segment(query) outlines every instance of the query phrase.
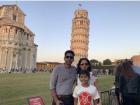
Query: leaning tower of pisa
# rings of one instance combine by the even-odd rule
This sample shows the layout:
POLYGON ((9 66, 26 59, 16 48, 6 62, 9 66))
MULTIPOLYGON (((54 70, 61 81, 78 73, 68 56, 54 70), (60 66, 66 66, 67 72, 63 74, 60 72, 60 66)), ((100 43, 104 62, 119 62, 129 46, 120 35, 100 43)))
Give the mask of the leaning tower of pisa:
POLYGON ((79 59, 85 57, 87 58, 88 56, 88 52, 89 36, 89 24, 90 22, 88 18, 88 11, 84 9, 77 9, 74 14, 74 17, 72 21, 72 26, 71 41, 71 47, 70 45, 71 51, 72 49, 75 53, 75 57, 74 64, 75 65, 78 63, 79 59))

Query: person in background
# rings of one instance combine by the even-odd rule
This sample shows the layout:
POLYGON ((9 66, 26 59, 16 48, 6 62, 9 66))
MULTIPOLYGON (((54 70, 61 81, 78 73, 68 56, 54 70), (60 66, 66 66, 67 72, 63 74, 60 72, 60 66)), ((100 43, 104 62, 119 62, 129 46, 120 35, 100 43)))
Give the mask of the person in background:
POLYGON ((73 51, 69 50, 67 50, 64 55, 64 62, 65 60, 64 64, 61 64, 57 66, 53 69, 50 82, 50 86, 52 98, 52 105, 72 105, 74 104, 73 95, 72 97, 74 83, 76 82, 77 76, 76 68, 73 66, 72 65, 73 60, 74 62, 74 57, 75 55, 73 51))
POLYGON ((121 105, 121 97, 119 87, 119 85, 120 81, 119 83, 121 73, 123 69, 123 65, 121 64, 120 64, 116 67, 115 78, 115 83, 114 81, 115 88, 115 92, 117 100, 119 105, 121 105))
POLYGON ((100 98, 97 88, 93 85, 89 84, 90 77, 90 73, 86 70, 81 70, 79 73, 79 77, 81 84, 82 85, 77 85, 74 89, 73 95, 74 99, 74 105, 98 105, 99 101, 98 101, 100 98))
POLYGON ((125 60, 122 65, 123 65, 123 68, 120 75, 119 82, 119 88, 122 98, 122 105, 140 105, 140 75, 134 72, 133 68, 132 67, 132 62, 127 60, 125 60))
POLYGON ((137 63, 135 60, 131 60, 132 64, 133 63, 132 67, 135 73, 138 73, 136 74, 140 75, 140 65, 138 64, 137 63))

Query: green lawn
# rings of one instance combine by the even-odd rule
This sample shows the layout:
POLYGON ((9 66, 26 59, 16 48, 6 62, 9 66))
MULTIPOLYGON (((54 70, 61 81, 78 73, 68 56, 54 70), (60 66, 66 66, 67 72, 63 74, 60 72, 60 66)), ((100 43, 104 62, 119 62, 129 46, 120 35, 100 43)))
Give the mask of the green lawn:
POLYGON ((98 77, 99 81, 97 82, 99 83, 98 86, 100 91, 105 91, 111 89, 114 83, 114 76, 108 75, 109 76, 103 75, 102 75, 98 77))
MULTIPOLYGON (((43 99, 46 105, 51 105, 50 103, 51 101, 49 87, 49 83, 50 73, 46 72, 47 73, 40 73, 20 74, 22 73, 16 74, 0 74, 0 105, 28 105, 28 103, 27 98, 35 96, 42 96, 43 99)), ((114 79, 114 77, 112 76, 99 76, 99 89, 103 91, 104 90, 109 90, 112 86, 114 79)))

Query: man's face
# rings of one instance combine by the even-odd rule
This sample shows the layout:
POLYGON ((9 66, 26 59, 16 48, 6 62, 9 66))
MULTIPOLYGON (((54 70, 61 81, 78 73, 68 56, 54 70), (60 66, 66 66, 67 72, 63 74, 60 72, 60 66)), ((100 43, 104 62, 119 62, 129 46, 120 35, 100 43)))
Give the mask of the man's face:
POLYGON ((74 60, 74 56, 70 53, 67 53, 64 58, 66 64, 71 65, 74 60))

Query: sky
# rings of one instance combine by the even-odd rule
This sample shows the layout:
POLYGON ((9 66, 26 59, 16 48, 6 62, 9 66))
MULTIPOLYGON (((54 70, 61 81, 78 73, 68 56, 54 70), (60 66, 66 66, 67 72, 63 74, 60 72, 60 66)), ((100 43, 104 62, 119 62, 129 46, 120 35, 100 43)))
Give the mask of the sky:
POLYGON ((70 48, 70 44, 72 28, 72 20, 74 16, 74 11, 79 8, 78 3, 82 4, 82 8, 88 10, 88 17, 90 21, 89 42, 88 59, 96 59, 102 61, 106 59, 110 59, 113 61, 117 59, 121 59, 130 58, 134 55, 140 54, 140 1, 17 1, 19 2, 11 1, 0 1, 0 5, 11 4, 17 4, 23 11, 26 15, 25 20, 25 24, 35 35, 35 42, 38 46, 37 53, 37 61, 39 62, 43 61, 58 62, 63 62, 64 52, 70 48))

